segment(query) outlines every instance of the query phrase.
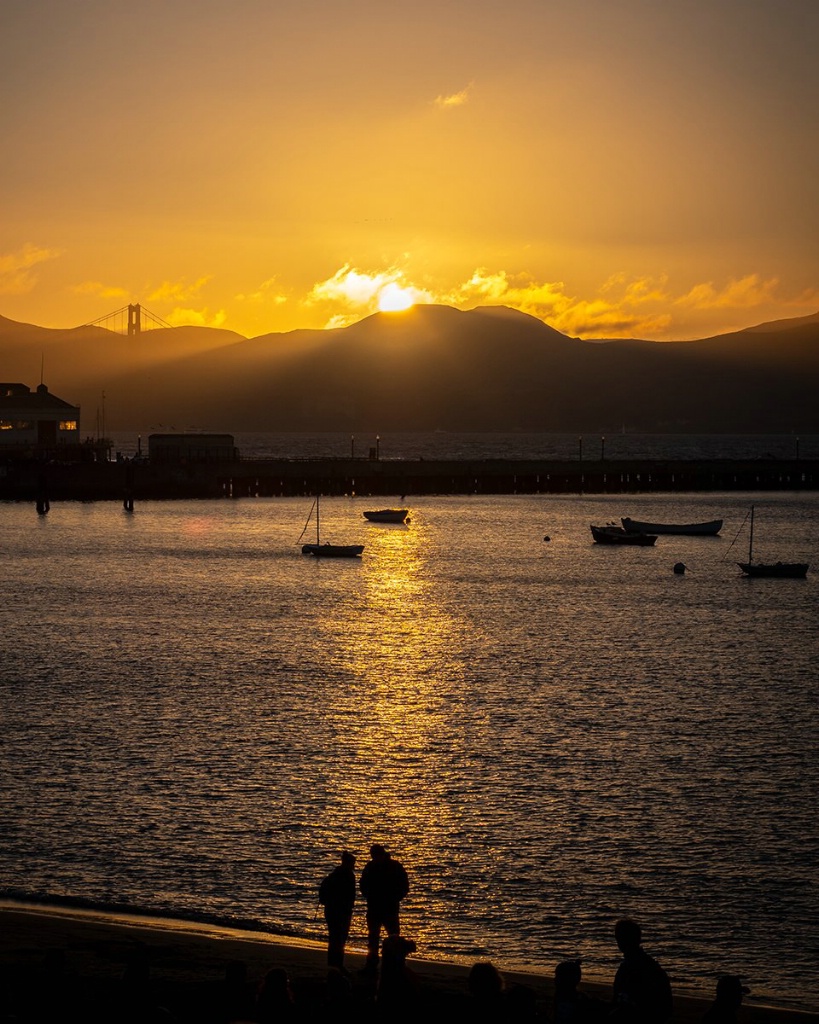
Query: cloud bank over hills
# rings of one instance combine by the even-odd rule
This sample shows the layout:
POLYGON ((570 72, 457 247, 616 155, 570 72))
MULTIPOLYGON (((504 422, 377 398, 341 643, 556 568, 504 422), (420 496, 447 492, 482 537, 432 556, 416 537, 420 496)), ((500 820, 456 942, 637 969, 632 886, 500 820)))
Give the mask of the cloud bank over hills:
POLYGON ((0 380, 36 386, 41 377, 55 395, 82 406, 82 433, 89 434, 104 397, 106 430, 333 431, 388 432, 405 430, 607 432, 623 429, 645 432, 819 432, 819 314, 757 325, 738 332, 695 341, 663 343, 624 339, 590 342, 567 337, 536 318, 505 307, 481 307, 467 312, 441 305, 419 305, 400 313, 379 313, 337 331, 303 330, 248 339, 227 330, 193 327, 148 330, 130 338, 96 326, 57 331, 0 318, 0 380))

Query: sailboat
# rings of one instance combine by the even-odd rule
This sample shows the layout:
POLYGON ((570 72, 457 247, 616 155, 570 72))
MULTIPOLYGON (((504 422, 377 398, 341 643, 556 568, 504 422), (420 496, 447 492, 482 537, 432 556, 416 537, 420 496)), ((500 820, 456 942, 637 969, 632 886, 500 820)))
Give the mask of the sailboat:
MULTIPOLYGON (((311 554, 317 557, 352 558, 360 556, 364 546, 356 544, 350 545, 333 544, 326 542, 322 544, 320 538, 320 497, 318 492, 310 514, 315 510, 316 530, 316 543, 305 543, 302 547, 302 554, 311 554)), ((310 515, 301 534, 303 536, 310 521, 310 515)))
POLYGON ((742 571, 748 576, 753 577, 782 578, 805 579, 809 567, 808 563, 788 563, 784 562, 768 563, 753 562, 754 516, 754 506, 750 507, 750 533, 748 559, 746 563, 737 563, 742 571))

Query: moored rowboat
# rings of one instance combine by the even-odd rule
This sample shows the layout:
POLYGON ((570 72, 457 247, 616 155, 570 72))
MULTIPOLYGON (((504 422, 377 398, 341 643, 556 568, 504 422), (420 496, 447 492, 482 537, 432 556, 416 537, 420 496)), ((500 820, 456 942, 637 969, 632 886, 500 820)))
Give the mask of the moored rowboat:
POLYGON ((383 523, 403 523, 407 520, 408 514, 408 509, 394 509, 390 509, 372 510, 363 512, 364 517, 369 521, 383 523))
POLYGON ((667 524, 651 523, 635 520, 624 516, 621 520, 624 529, 629 533, 686 535, 697 536, 714 536, 718 535, 723 525, 723 520, 719 519, 700 523, 682 524, 667 524))
POLYGON ((629 533, 622 527, 614 525, 598 526, 590 525, 590 529, 595 542, 600 544, 615 545, 648 546, 654 545, 657 539, 656 535, 640 533, 629 533))

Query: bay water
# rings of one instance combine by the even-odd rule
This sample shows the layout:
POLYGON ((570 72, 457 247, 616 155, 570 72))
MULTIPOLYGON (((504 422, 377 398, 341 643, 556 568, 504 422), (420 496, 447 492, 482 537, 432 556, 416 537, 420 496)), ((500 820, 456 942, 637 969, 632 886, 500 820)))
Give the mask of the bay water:
MULTIPOLYGON (((0 504, 0 546, 6 593, 0 614, 0 819, 0 895, 28 899, 67 900, 260 927, 280 934, 323 939, 316 886, 346 847, 365 861, 370 843, 382 842, 406 865, 412 882, 402 924, 424 957, 552 972, 559 959, 581 956, 586 977, 610 981, 619 958, 611 930, 621 915, 642 922, 646 948, 663 962, 678 990, 712 991, 719 973, 739 973, 762 1003, 819 1010, 819 940, 817 706, 819 691, 819 494, 410 497, 411 521, 406 527, 368 524, 361 514, 373 500, 355 496, 322 500, 322 539, 365 543, 361 560, 313 560, 297 545, 310 505, 300 498, 140 503, 130 515, 115 503, 57 503, 42 517, 27 503, 0 504), (654 548, 610 548, 593 545, 588 526, 624 516, 655 521, 726 520, 720 538, 660 537, 654 548), (748 580, 735 565, 747 555, 747 512, 755 504, 757 557, 811 562, 807 580, 748 580)), ((352 947, 364 947, 363 908, 357 908, 352 947)))

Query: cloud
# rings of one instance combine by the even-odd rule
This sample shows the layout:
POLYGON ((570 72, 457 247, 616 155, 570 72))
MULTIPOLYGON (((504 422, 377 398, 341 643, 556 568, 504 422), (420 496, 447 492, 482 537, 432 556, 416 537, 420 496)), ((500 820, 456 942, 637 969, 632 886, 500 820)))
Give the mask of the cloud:
POLYGON ((720 290, 716 289, 712 282, 705 282, 694 286, 684 295, 675 300, 676 304, 696 309, 745 309, 779 301, 776 294, 779 284, 778 278, 763 280, 756 274, 750 274, 738 280, 732 280, 720 290))
POLYGON ((212 275, 206 275, 191 283, 187 283, 184 279, 177 282, 165 281, 147 297, 147 301, 162 301, 177 302, 184 301, 198 294, 203 286, 212 279, 212 275))
POLYGON ((120 287, 116 286, 105 285, 97 281, 86 281, 72 287, 71 289, 75 294, 94 296, 104 298, 113 298, 120 299, 129 297, 129 292, 120 287))
POLYGON ((457 93, 446 95, 439 95, 433 102, 434 105, 441 109, 449 110, 463 105, 467 103, 469 99, 469 95, 474 83, 470 83, 467 87, 457 93))
POLYGON ((405 282, 405 272, 397 268, 372 273, 364 272, 345 264, 330 278, 315 284, 305 300, 305 306, 316 306, 324 304, 343 307, 344 311, 334 311, 325 324, 326 328, 343 327, 379 309, 382 293, 404 292, 412 303, 438 301, 428 291, 405 282))
POLYGON ((259 303, 272 301, 276 305, 282 305, 288 301, 287 296, 281 293, 273 293, 273 288, 277 279, 275 276, 262 282, 255 291, 248 293, 240 293, 235 296, 236 300, 242 302, 246 301, 259 303))
POLYGON ((184 326, 197 326, 213 328, 218 328, 223 325, 227 317, 224 310, 211 314, 207 308, 202 310, 188 309, 177 307, 165 318, 170 325, 175 327, 184 326))
POLYGON ((33 272, 35 267, 45 262, 59 258, 64 251, 56 248, 42 248, 29 243, 14 252, 0 255, 0 293, 12 295, 29 293, 37 284, 37 275, 33 272))
POLYGON ((526 274, 512 275, 505 271, 490 272, 478 267, 469 278, 441 300, 460 307, 477 304, 508 306, 541 319, 564 334, 580 337, 598 337, 625 334, 656 334, 666 331, 672 319, 668 313, 644 308, 655 304, 662 306, 667 300, 664 279, 656 280, 645 278, 628 280, 625 275, 613 275, 600 287, 597 297, 586 299, 569 294, 562 281, 539 281, 526 274))

